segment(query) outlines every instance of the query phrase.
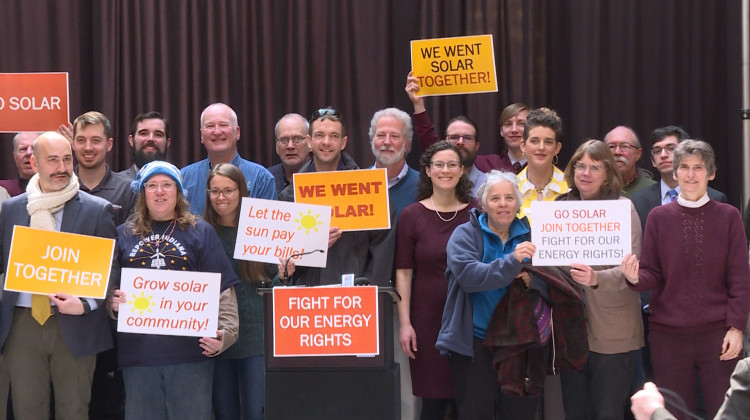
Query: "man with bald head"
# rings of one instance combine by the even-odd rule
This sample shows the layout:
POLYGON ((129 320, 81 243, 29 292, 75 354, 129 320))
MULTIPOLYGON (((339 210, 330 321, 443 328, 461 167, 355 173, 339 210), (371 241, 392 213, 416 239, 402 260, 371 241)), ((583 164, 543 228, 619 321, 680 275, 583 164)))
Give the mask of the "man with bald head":
POLYGON ((656 183, 649 171, 638 169, 638 162, 642 154, 642 148, 639 140, 635 132, 631 128, 624 126, 617 126, 605 135, 604 141, 613 153, 618 168, 623 178, 623 195, 629 198, 634 193, 656 183))
POLYGON ((275 178, 277 193, 283 190, 286 186, 290 184, 293 174, 299 171, 304 164, 310 159, 309 134, 309 123, 307 119, 300 114, 290 113, 285 115, 277 122, 274 130, 276 151, 282 163, 280 163, 267 168, 275 178))
POLYGON ((18 173, 18 178, 12 179, 0 180, 0 186, 7 190, 11 197, 19 195, 24 192, 28 183, 30 178, 36 173, 30 164, 30 160, 32 153, 32 145, 34 141, 41 133, 35 132, 20 132, 15 135, 13 139, 13 150, 12 154, 18 173))
POLYGON ((206 107, 201 114, 200 123, 201 142, 205 147, 208 157, 205 159, 182 168, 181 173, 184 183, 184 187, 188 192, 187 198, 191 206, 190 211, 199 216, 203 216, 206 204, 206 194, 208 174, 212 167, 220 163, 230 163, 238 167, 244 175, 250 197, 267 199, 272 200, 276 199, 275 179, 270 172, 260 165, 240 157, 237 147, 237 143, 240 139, 240 130, 236 112, 226 104, 220 103, 215 103, 206 107))
MULTIPOLYGON (((50 382, 55 389, 55 418, 62 419, 88 418, 88 408, 93 374, 97 353, 114 347, 103 301, 78 297, 63 293, 46 296, 5 290, 0 307, 0 346, 10 374, 14 413, 16 418, 41 419, 50 417, 50 382)), ((5 271, 8 261, 14 225, 86 235, 114 238, 116 234, 111 203, 79 190, 79 182, 73 171, 73 157, 70 141, 56 132, 45 132, 34 141, 30 163, 36 174, 29 181, 26 193, 4 201, 0 213, 0 270, 5 271)), ((119 268, 112 267, 111 278, 119 277, 119 268)))

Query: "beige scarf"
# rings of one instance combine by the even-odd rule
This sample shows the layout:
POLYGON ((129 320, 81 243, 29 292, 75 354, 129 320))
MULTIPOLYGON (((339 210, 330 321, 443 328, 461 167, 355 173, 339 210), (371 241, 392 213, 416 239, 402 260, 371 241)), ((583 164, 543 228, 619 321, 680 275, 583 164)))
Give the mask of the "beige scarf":
POLYGON ((52 230, 58 230, 54 219, 53 214, 63 208, 66 202, 72 199, 79 192, 79 182, 75 173, 71 173, 71 178, 67 186, 61 190, 52 192, 42 192, 39 186, 39 175, 35 174, 30 180, 27 186, 27 195, 28 199, 27 210, 30 216, 30 227, 39 229, 52 230))

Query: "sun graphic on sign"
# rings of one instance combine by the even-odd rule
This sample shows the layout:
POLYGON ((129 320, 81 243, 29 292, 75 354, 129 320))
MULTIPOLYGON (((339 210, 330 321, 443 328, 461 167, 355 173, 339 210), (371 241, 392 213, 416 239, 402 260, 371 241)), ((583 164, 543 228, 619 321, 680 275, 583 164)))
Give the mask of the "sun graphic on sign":
POLYGON ((153 296, 146 297, 142 291, 140 296, 133 295, 133 300, 132 305, 135 311, 139 311, 139 315, 142 316, 145 310, 151 314, 151 307, 153 304, 151 300, 153 296))
POLYGON ((302 213, 304 212, 299 212, 299 218, 293 220, 294 222, 299 223, 297 230, 301 230, 304 229, 306 234, 309 234, 311 230, 318 232, 317 226, 322 225, 318 218, 319 218, 320 214, 313 215, 309 208, 307 214, 302 213))

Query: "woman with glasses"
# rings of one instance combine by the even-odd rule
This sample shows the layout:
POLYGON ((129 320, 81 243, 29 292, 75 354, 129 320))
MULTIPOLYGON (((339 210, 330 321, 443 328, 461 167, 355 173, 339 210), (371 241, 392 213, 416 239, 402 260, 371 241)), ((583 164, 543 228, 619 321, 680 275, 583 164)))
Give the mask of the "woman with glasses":
POLYGON ((562 122, 556 112, 547 108, 539 108, 531 111, 527 117, 521 144, 521 149, 527 160, 527 166, 518 174, 519 186, 522 196, 521 215, 527 217, 531 223, 532 217, 530 207, 532 201, 553 201, 560 195, 568 191, 569 183, 563 173, 555 165, 558 161, 558 154, 561 149, 562 122))
MULTIPOLYGON (((581 286, 587 323, 589 354, 584 367, 578 371, 562 371, 561 376, 563 402, 566 420, 603 419, 623 419, 638 361, 638 351, 644 344, 639 294, 628 288, 620 266, 592 266, 574 262, 569 267, 570 277, 581 286)), ((586 200, 628 200, 621 196, 622 179, 611 151, 603 141, 589 139, 576 150, 565 170, 565 178, 572 190, 557 197, 557 201, 586 200)), ((631 203, 631 246, 634 254, 640 255, 641 237, 640 220, 634 207, 631 203)))
POLYGON ((213 167, 208 176, 207 197, 208 205, 204 218, 216 231, 222 243, 224 252, 232 264, 234 270, 242 281, 234 287, 237 298, 239 318, 239 334, 235 344, 217 357, 214 366, 213 399, 214 415, 216 420, 230 419, 263 420, 264 384, 263 328, 263 299, 257 292, 258 287, 272 279, 275 274, 275 267, 270 264, 243 260, 239 261, 233 258, 242 197, 248 197, 248 192, 243 174, 236 166, 228 163, 222 163, 213 167))
POLYGON ((707 183, 715 177, 716 167, 713 149, 707 142, 685 139, 674 149, 673 172, 680 189, 677 199, 668 204, 655 207, 648 215, 640 264, 636 256, 627 256, 621 266, 631 286, 639 291, 650 291, 649 339, 653 372, 658 385, 673 390, 684 399, 689 410, 696 411, 698 382, 702 392, 707 418, 713 418, 722 404, 731 374, 742 353, 742 333, 746 326, 750 304, 750 267, 747 262, 748 249, 739 212, 735 207, 709 198, 707 183))
POLYGON ((455 145, 444 141, 430 146, 422 156, 420 177, 417 186, 417 202, 405 207, 400 216, 398 225, 395 263, 396 271, 396 287, 402 298, 398 305, 400 324, 400 344, 403 351, 409 358, 413 394, 422 398, 421 420, 444 419, 447 411, 456 419, 455 390, 447 358, 440 355, 435 347, 446 298, 447 284, 445 276, 446 262, 446 245, 450 236, 456 227, 468 220, 470 209, 474 206, 470 198, 471 183, 463 172, 459 150, 455 145))
MULTIPOLYGON (((123 372, 126 395, 125 418, 129 420, 144 419, 208 419, 211 415, 211 396, 214 362, 212 358, 233 344, 237 336, 237 304, 233 287, 239 281, 223 250, 220 239, 210 225, 188 211, 188 204, 179 170, 168 162, 154 161, 142 167, 131 185, 139 194, 134 212, 118 230, 116 256, 121 267, 160 269, 178 271, 196 271, 221 273, 218 331, 212 336, 201 338, 151 334, 117 333, 118 362, 123 372)), ((108 301, 111 310, 118 313, 120 304, 129 301, 123 290, 115 289, 108 301)))

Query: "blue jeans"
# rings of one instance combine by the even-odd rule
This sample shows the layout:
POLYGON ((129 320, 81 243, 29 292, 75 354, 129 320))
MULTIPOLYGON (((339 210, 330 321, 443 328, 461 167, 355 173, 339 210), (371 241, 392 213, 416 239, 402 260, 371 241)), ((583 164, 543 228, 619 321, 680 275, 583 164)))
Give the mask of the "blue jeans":
POLYGON ((263 420, 264 388, 264 357, 262 354, 240 359, 215 359, 214 373, 213 400, 214 415, 216 420, 233 420, 237 419, 248 420, 263 420))
POLYGON ((210 359, 205 361, 164 366, 128 367, 123 369, 123 375, 126 393, 125 414, 125 420, 175 419, 211 419, 211 398, 214 361, 210 359))

